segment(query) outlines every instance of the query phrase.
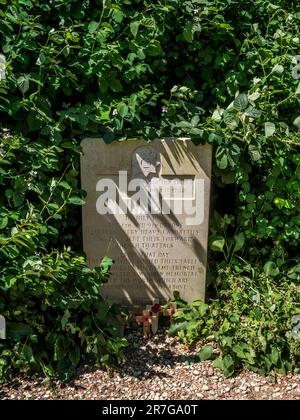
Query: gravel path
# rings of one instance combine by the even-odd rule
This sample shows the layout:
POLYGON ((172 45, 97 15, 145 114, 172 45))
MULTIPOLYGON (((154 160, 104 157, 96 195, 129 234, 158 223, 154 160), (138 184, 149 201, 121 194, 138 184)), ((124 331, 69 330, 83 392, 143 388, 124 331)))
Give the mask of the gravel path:
POLYGON ((285 377, 278 377, 276 384, 270 379, 245 371, 233 378, 227 379, 217 370, 213 368, 210 361, 199 363, 189 363, 194 354, 175 339, 161 333, 149 340, 143 339, 139 331, 128 336, 130 345, 127 351, 127 362, 119 371, 111 374, 97 367, 85 366, 79 369, 72 383, 65 385, 59 384, 48 386, 39 378, 26 379, 16 378, 10 384, 0 387, 0 399, 143 399, 155 399, 159 400, 170 399, 284 399, 300 399, 300 375, 291 374, 285 377))

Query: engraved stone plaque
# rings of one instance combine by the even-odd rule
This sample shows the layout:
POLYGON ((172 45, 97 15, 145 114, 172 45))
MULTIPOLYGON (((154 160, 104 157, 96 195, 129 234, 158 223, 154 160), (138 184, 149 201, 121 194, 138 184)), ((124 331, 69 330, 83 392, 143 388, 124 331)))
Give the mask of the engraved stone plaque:
POLYGON ((148 304, 157 299, 163 302, 172 297, 173 291, 179 291, 182 298, 190 302, 197 299, 205 299, 206 262, 210 195, 211 163, 212 151, 210 145, 194 145, 190 139, 167 138, 149 142, 138 140, 107 144, 101 139, 85 139, 82 143, 81 172, 82 188, 87 192, 86 203, 83 207, 83 245, 90 268, 98 265, 103 257, 107 255, 115 261, 110 279, 101 292, 112 302, 118 302, 131 306, 137 304, 148 304))

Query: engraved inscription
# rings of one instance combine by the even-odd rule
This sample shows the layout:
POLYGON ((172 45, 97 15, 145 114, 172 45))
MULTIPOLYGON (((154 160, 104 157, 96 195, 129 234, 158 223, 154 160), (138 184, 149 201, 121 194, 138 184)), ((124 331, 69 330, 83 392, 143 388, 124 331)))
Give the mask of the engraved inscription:
POLYGON ((103 287, 103 295, 113 302, 119 302, 130 306, 136 304, 149 304, 156 298, 163 302, 170 298, 175 290, 179 291, 183 299, 190 301, 197 299, 204 299, 205 287, 211 160, 211 146, 194 146, 191 141, 178 139, 156 140, 152 142, 136 141, 106 145, 103 141, 95 139, 85 139, 83 143, 83 155, 81 159, 81 168, 82 188, 87 191, 86 204, 83 208, 83 244, 89 266, 97 266, 105 255, 114 259, 110 280, 103 287), (132 182, 142 186, 145 191, 133 191, 130 187, 132 182), (107 186, 114 187, 114 195, 108 195, 107 186), (118 178, 119 172, 127 174, 121 183, 118 178), (136 211, 144 198, 144 211, 136 211), (109 212, 102 207, 108 202, 109 212), (166 205, 170 206, 169 211, 162 211, 166 205), (134 206, 127 204, 135 198, 134 206), (156 210, 153 201, 159 204, 156 210), (197 210, 197 218, 192 212, 197 210), (153 190, 156 195, 154 201, 153 190))

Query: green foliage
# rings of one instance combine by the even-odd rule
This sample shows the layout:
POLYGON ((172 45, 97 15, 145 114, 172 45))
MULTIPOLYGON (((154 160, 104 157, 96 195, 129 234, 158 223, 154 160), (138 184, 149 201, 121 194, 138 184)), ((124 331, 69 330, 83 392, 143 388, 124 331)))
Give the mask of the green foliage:
MULTIPOLYGON (((26 261, 36 257, 45 264, 55 251, 66 260, 66 270, 71 270, 72 257, 54 250, 70 246, 73 251, 81 249, 80 205, 84 203, 84 195, 79 186, 79 166, 80 140, 85 137, 103 137, 106 142, 140 137, 189 136, 197 144, 207 142, 213 145, 214 155, 215 216, 211 228, 210 282, 221 294, 224 278, 216 275, 218 266, 236 265, 240 258, 249 260, 275 282, 279 281, 278 271, 291 280, 298 278, 299 210, 299 102, 300 96, 299 73, 299 14, 296 2, 285 0, 268 1, 262 0, 168 0, 151 2, 147 0, 0 0, 0 52, 6 59, 1 59, 0 90, 0 120, 3 131, 0 142, 1 177, 0 239, 2 263, 1 284, 17 286, 26 261), (5 66, 5 79, 2 73, 3 62, 5 66)), ((228 354, 221 364, 230 373, 235 365, 234 356, 228 354)), ((6 314, 14 322, 13 305, 6 300, 6 314)), ((118 354, 108 339, 109 354, 118 354)), ((27 315, 22 308, 19 321, 27 315)))
MULTIPOLYGON (((53 252, 42 255, 29 255, 26 259, 23 252, 23 264, 20 268, 20 257, 11 259, 2 272, 2 278, 0 284, 0 310, 7 320, 7 339, 0 342, 0 381, 6 379, 12 371, 16 369, 28 372, 42 372, 48 377, 58 376, 65 381, 70 378, 79 362, 86 359, 97 361, 106 366, 116 365, 123 357, 122 349, 126 344, 126 340, 121 338, 121 325, 117 317, 121 310, 115 305, 111 306, 99 295, 101 286, 107 279, 112 262, 109 258, 104 259, 100 267, 93 269, 87 268, 83 257, 74 257, 67 249, 62 252, 53 252)), ((17 249, 21 250, 17 241, 17 249)))
POLYGON ((69 203, 75 205, 85 203, 81 198, 73 194, 77 193, 78 173, 71 158, 60 176, 56 173, 61 149, 41 140, 32 142, 20 135, 14 137, 6 130, 2 133, 0 177, 4 190, 1 196, 0 223, 0 252, 1 266, 0 289, 0 312, 7 320, 7 340, 0 342, 0 381, 5 380, 15 370, 34 372, 42 371, 48 377, 58 375, 64 380, 69 379, 79 362, 87 358, 97 360, 105 366, 112 366, 122 359, 122 350, 127 341, 122 338, 119 320, 120 308, 110 305, 99 296, 102 284, 108 280, 109 272, 112 261, 106 257, 102 262, 102 266, 94 269, 87 268, 84 257, 76 256, 65 246, 61 252, 55 248, 59 234, 72 226, 72 219, 67 219, 68 212, 66 209, 69 203))
POLYGON ((269 275, 260 273, 260 267, 253 267, 249 264, 241 263, 234 269, 228 268, 219 270, 222 286, 217 300, 212 301, 210 305, 195 301, 192 305, 186 305, 174 314, 176 323, 170 328, 170 334, 178 334, 184 342, 189 344, 213 342, 217 343, 219 351, 218 355, 213 354, 211 345, 204 345, 198 355, 201 361, 213 358, 215 367, 221 369, 226 376, 230 376, 235 372, 244 368, 263 374, 283 374, 291 370, 300 371, 300 335, 292 332, 294 317, 300 314, 299 304, 300 296, 299 265, 293 267, 288 275, 280 273, 280 277, 275 282, 271 271, 269 275))

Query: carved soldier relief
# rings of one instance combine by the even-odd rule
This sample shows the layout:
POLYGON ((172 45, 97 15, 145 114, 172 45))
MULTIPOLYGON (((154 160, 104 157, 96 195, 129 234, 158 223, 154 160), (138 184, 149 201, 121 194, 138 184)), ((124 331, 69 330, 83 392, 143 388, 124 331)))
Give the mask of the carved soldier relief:
POLYGON ((160 153, 150 146, 146 146, 144 147, 140 147, 134 151, 132 158, 132 178, 140 178, 149 181, 154 177, 158 177, 160 173, 161 165, 160 153))

